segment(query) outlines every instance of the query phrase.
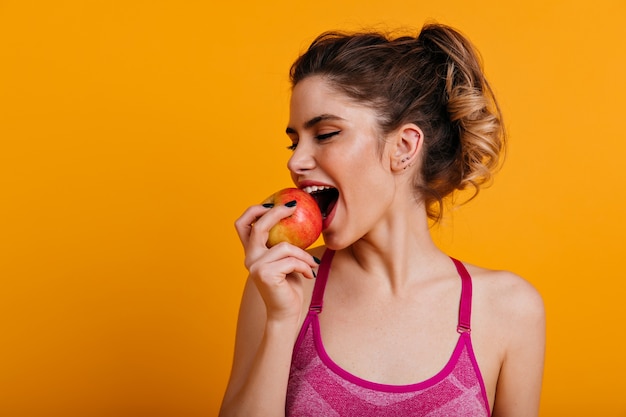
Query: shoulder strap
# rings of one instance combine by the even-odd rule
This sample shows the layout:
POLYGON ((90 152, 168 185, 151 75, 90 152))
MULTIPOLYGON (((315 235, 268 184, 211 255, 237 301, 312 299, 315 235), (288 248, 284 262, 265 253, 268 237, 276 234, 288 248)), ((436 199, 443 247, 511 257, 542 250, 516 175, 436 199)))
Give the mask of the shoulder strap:
POLYGON ((462 281, 462 285, 459 310, 459 316, 457 330, 460 333, 468 333, 472 330, 470 326, 471 320, 472 289, 471 276, 461 261, 456 260, 458 259, 451 258, 454 263, 462 281))
POLYGON ((318 271, 314 287, 309 311, 318 313, 322 311, 324 292, 329 272, 332 259, 335 252, 327 248, 322 257, 318 271))

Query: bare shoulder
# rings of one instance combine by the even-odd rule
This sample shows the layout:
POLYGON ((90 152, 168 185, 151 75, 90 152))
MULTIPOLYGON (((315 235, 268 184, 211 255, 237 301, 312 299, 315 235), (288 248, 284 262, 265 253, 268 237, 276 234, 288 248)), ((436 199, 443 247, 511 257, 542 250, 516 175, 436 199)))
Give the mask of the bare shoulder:
POLYGON ((477 325, 483 323, 498 327, 505 332, 509 329, 518 333, 523 333, 525 329, 532 332, 541 329, 545 320, 545 312, 543 298, 537 289, 527 280, 512 272, 503 270, 491 270, 471 265, 466 265, 471 276, 474 289, 474 297, 473 308, 476 315, 480 315, 480 319, 473 322, 477 325))
POLYGON ((528 281, 522 277, 512 272, 503 270, 492 270, 466 264, 468 271, 472 277, 473 286, 481 292, 497 305, 508 306, 514 309, 531 310, 543 310, 543 300, 540 294, 534 286, 528 281))
POLYGON ((491 404, 494 404, 493 415, 538 415, 545 350, 545 312, 543 299, 539 292, 530 282, 516 274, 508 271, 490 270, 470 265, 466 265, 471 276, 473 285, 472 302, 472 340, 485 382, 491 404))

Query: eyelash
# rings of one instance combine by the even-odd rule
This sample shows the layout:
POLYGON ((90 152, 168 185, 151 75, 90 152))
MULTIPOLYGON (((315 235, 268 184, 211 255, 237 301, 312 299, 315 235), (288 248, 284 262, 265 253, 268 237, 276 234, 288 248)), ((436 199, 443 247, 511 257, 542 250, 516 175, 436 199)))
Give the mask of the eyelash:
POLYGON ((342 131, 336 131, 328 133, 324 134, 320 134, 314 138, 320 141, 328 139, 334 136, 339 134, 342 131))
MULTIPOLYGON (((336 131, 328 133, 318 135, 314 137, 319 141, 322 141, 330 138, 342 132, 340 131, 336 131)), ((297 143, 294 143, 286 148, 289 150, 294 151, 297 147, 297 143)))

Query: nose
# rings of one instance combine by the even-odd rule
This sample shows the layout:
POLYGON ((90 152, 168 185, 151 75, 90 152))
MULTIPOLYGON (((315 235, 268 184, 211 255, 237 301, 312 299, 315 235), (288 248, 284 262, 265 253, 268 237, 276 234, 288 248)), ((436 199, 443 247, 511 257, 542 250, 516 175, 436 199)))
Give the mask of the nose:
POLYGON ((316 162, 312 150, 302 139, 297 146, 289 160, 287 165, 289 170, 294 174, 302 174, 316 167, 316 162))

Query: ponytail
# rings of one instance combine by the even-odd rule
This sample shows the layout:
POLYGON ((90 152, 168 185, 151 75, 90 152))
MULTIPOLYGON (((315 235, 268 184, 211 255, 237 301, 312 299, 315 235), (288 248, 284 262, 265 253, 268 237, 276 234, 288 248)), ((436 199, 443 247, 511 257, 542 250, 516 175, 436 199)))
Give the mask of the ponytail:
MULTIPOLYGON (((441 70, 440 76, 445 84, 446 109, 450 123, 454 127, 453 132, 460 145, 457 157, 450 169, 456 170, 458 180, 449 184, 450 190, 440 183, 441 190, 434 190, 440 199, 456 189, 474 188, 474 193, 470 199, 476 196, 481 185, 489 184, 494 173, 500 166, 505 147, 506 136, 501 112, 494 94, 483 72, 480 56, 469 41, 457 31, 447 26, 430 24, 423 28, 418 39, 431 54, 445 57, 445 71, 441 70)), ((438 174, 436 164, 428 169, 428 176, 438 179, 448 177, 446 168, 438 174)), ((427 146, 431 147, 430 151, 436 151, 436 145, 431 142, 427 146)), ((433 181, 438 184, 443 181, 433 181)))

